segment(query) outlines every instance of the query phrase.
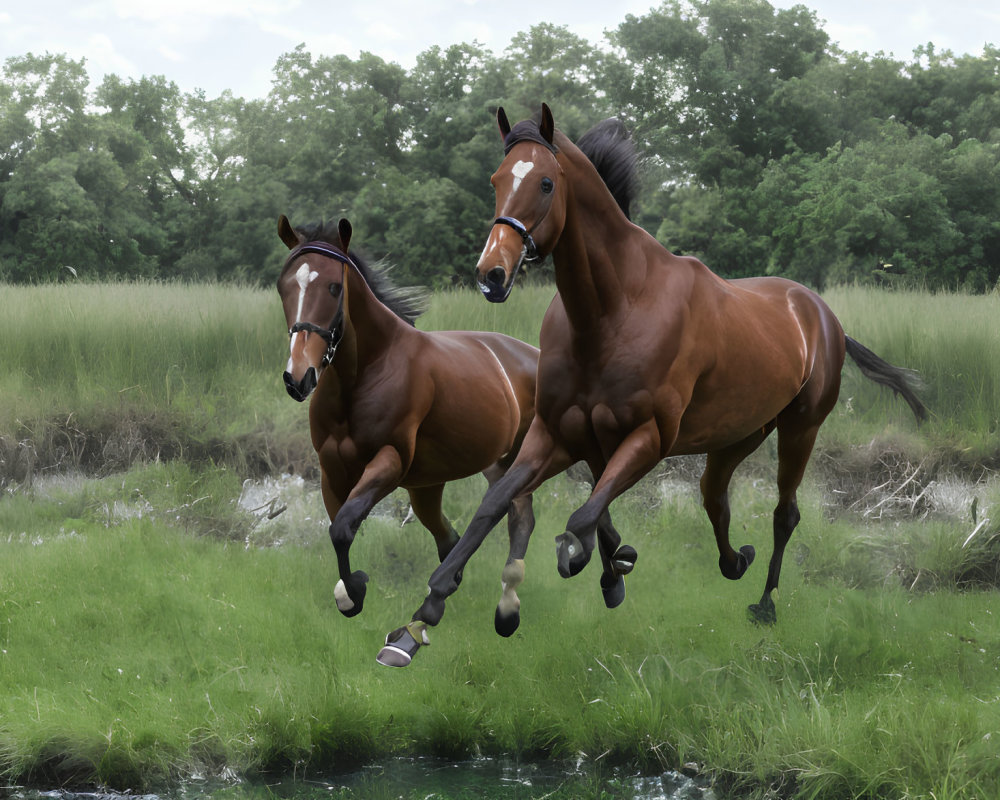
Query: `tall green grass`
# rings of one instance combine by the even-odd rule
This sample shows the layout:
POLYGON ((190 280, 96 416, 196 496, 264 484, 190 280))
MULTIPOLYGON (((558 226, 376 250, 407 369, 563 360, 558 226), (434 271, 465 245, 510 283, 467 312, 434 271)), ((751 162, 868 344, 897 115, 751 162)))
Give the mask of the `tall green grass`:
MULTIPOLYGON (((0 395, 0 438, 6 442, 7 462, 31 456, 17 451, 19 442, 33 445, 38 468, 66 466, 88 459, 90 468, 103 461, 127 467, 130 442, 138 457, 155 457, 157 437, 166 456, 203 456, 240 442, 258 454, 281 451, 270 466, 301 466, 309 456, 307 438, 302 436, 305 408, 288 402, 281 385, 286 339, 280 305, 274 290, 218 285, 190 286, 141 283, 0 286, 0 336, 4 342, 0 395), (82 452, 96 440, 105 443, 103 450, 82 452), (145 432, 151 441, 140 447, 145 432)), ((822 431, 820 443, 840 446, 881 437, 911 448, 944 447, 978 460, 996 457, 1000 414, 1000 330, 993 322, 1000 314, 1000 296, 949 295, 853 287, 832 289, 825 295, 849 333, 895 364, 917 370, 933 420, 918 436, 906 405, 865 379, 852 365, 845 367, 841 402, 822 431)), ((507 304, 489 304, 472 291, 455 290, 434 294, 428 313, 418 322, 421 329, 496 329, 537 345, 540 320, 554 293, 550 286, 517 287, 507 304)))
MULTIPOLYGON (((915 370, 922 384, 920 393, 932 416, 926 432, 934 442, 955 446, 978 456, 996 457, 1000 448, 1000 367, 1000 293, 981 295, 935 293, 901 290, 883 291, 865 287, 842 287, 829 290, 823 296, 840 319, 847 333, 865 344, 896 365, 915 370)), ((831 428, 840 435, 854 438, 886 431, 886 425, 907 429, 909 411, 903 402, 863 378, 857 370, 849 366, 845 369, 839 414, 834 413, 831 428)))
POLYGON ((23 480, 42 470, 77 468, 92 470, 127 468, 131 462, 164 458, 218 458, 259 468, 283 468, 294 452, 305 452, 308 440, 304 433, 305 408, 289 402, 280 382, 288 347, 283 316, 276 292, 217 284, 195 286, 121 282, 0 287, 0 339, 5 343, 0 358, 0 478, 23 480), (269 448, 274 452, 273 464, 266 463, 269 448))

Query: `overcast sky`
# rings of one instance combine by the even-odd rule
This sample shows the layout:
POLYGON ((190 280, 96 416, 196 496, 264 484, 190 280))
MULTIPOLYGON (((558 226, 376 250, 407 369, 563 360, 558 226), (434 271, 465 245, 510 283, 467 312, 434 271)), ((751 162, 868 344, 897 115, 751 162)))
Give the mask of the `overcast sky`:
MULTIPOLYGON (((269 91, 272 69, 278 57, 303 43, 313 56, 343 53, 355 59, 362 49, 411 69, 417 54, 432 46, 477 41, 499 56, 515 34, 543 21, 565 26, 595 44, 604 44, 604 31, 615 28, 629 14, 641 15, 660 3, 649 0, 393 0, 45 0, 0 0, 0 61, 22 54, 64 53, 74 59, 85 58, 88 73, 95 86, 107 72, 131 78, 161 74, 187 92, 200 87, 212 98, 227 88, 247 98, 263 97, 269 91)), ((1000 4, 993 0, 805 0, 803 4, 816 11, 828 35, 846 49, 873 53, 881 50, 907 59, 916 46, 932 41, 938 48, 979 55, 985 43, 1000 44, 1000 4)), ((770 0, 779 8, 795 5, 795 0, 770 0)))

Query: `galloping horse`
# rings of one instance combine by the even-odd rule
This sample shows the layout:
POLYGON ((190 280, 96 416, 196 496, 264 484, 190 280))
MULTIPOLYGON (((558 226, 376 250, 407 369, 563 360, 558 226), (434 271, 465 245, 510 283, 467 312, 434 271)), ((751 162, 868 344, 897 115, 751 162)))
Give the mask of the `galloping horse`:
MULTIPOLYGON (((331 521, 330 534, 337 555, 340 580, 335 587, 336 606, 347 617, 362 611, 368 575, 351 569, 348 551, 361 524, 376 503, 399 486, 406 487, 415 517, 433 534, 440 559, 444 559, 460 538, 440 509, 444 483, 482 471, 491 483, 501 476, 517 452, 532 416, 538 349, 497 332, 421 332, 412 325, 420 310, 412 295, 392 287, 384 275, 348 250, 353 229, 346 219, 336 228, 293 229, 285 216, 279 218, 278 235, 291 250, 277 282, 290 334, 290 355, 284 377, 287 393, 300 402, 312 394, 309 412, 311 436, 322 469, 322 498, 331 521)), ((508 635, 516 628, 519 601, 514 590, 524 576, 523 556, 534 522, 530 493, 523 493, 507 506, 511 551, 503 573, 504 590, 496 616, 497 631, 508 635)), ((408 660, 408 655, 396 653, 395 660, 408 660)))
MULTIPOLYGON (((736 467, 777 428, 778 434, 778 503, 773 515, 774 545, 762 598, 749 608, 752 619, 766 624, 777 620, 771 593, 777 586, 785 547, 800 517, 795 497, 820 426, 837 402, 845 353, 858 363, 864 375, 902 395, 920 421, 927 413, 908 383, 908 373, 884 361, 846 335, 835 315, 815 293, 792 281, 776 277, 723 280, 694 258, 675 256, 629 220, 589 157, 555 128, 551 111, 543 104, 540 122, 525 120, 511 128, 502 107, 497 115, 506 155, 491 181, 496 191, 496 217, 475 272, 483 294, 492 302, 506 301, 522 262, 552 254, 558 291, 542 321, 534 419, 517 456, 504 478, 491 486, 460 542, 431 576, 428 595, 409 625, 388 635, 417 649, 415 634, 440 621, 446 598, 457 589, 456 576, 511 502, 578 460, 585 460, 598 480, 587 502, 572 514, 557 542, 557 568, 565 578, 576 574, 588 563, 597 539, 604 550, 606 535, 594 525, 612 501, 669 455, 705 453, 708 459, 700 482, 703 502, 715 534, 723 576, 740 579, 755 557, 753 546, 730 546, 728 485, 736 467)), ((621 126, 609 125, 605 156, 613 160, 635 158, 621 126)))

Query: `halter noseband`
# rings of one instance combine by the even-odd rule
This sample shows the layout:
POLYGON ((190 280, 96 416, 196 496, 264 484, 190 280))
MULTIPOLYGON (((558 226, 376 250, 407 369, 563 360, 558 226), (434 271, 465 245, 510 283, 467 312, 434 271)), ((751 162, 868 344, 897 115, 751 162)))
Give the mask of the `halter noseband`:
POLYGON ((518 269, 523 261, 532 262, 538 261, 540 257, 537 247, 529 231, 524 224, 515 218, 506 216, 501 216, 496 218, 493 224, 495 226, 499 224, 507 225, 519 233, 522 239, 523 245, 521 257, 518 264, 518 269))
MULTIPOLYGON (((339 297, 337 309, 329 328, 323 328, 309 322, 297 321, 289 329, 290 339, 296 333, 302 331, 315 334, 327 342, 327 348, 321 363, 321 367, 326 367, 332 362, 339 344, 343 336, 344 300, 344 290, 342 290, 339 297)), ((349 257, 333 246, 320 242, 308 242, 293 250, 287 258, 285 263, 286 267, 297 257, 306 253, 315 253, 329 257, 342 263, 343 267, 341 286, 346 285, 346 271, 348 266, 355 266, 349 257)))

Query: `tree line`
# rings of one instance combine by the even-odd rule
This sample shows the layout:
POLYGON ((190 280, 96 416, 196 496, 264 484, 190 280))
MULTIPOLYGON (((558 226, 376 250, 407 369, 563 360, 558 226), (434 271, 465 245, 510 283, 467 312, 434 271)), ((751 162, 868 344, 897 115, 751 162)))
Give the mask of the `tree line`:
POLYGON ((111 74, 92 89, 84 62, 49 53, 7 58, 0 76, 0 279, 11 283, 111 277, 272 282, 284 251, 275 233, 277 216, 286 213, 295 224, 346 216, 353 222, 358 251, 395 263, 398 281, 433 287, 468 282, 494 210, 489 178, 503 156, 493 114, 502 104, 513 121, 533 114, 544 100, 554 109, 559 127, 574 139, 609 115, 626 121, 641 157, 641 187, 633 218, 674 252, 696 255, 725 277, 776 273, 819 287, 840 282, 909 282, 933 288, 995 289, 1000 281, 1000 48, 987 44, 981 54, 954 54, 925 44, 906 59, 839 50, 806 6, 778 10, 763 0, 668 0, 641 16, 628 15, 600 46, 547 23, 516 35, 501 55, 471 43, 426 49, 410 70, 372 55, 313 55, 300 46, 274 64, 271 91, 263 99, 184 93, 163 75, 127 80, 111 74))

